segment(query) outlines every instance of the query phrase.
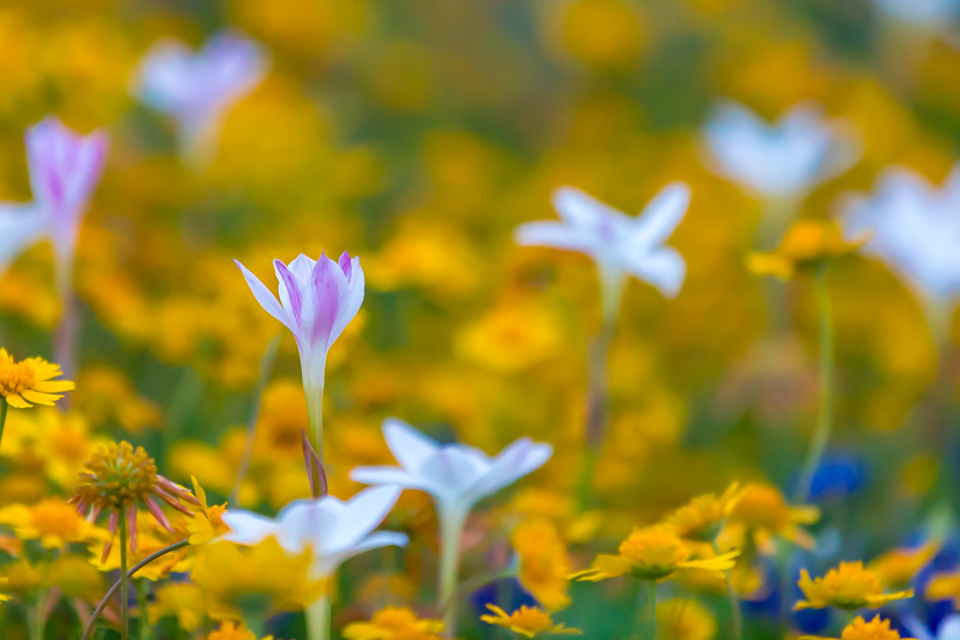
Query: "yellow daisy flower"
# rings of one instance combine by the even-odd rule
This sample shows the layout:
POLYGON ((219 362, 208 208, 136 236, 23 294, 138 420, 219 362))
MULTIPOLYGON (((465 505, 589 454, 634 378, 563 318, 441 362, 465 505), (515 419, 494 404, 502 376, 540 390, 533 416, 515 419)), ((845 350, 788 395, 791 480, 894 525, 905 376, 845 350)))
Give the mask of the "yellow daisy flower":
POLYGON ((205 492, 195 477, 191 475, 194 493, 200 504, 196 507, 194 515, 187 525, 187 530, 192 534, 188 541, 193 545, 204 544, 212 540, 215 536, 229 532, 229 528, 222 520, 222 516, 226 509, 226 503, 209 507, 205 492))
POLYGON ((899 548, 888 551, 875 559, 868 565, 868 569, 879 576, 884 585, 894 588, 906 586, 917 572, 932 559, 939 549, 939 544, 929 543, 917 548, 899 548))
MULTIPOLYGON (((843 629, 840 640, 914 640, 912 639, 901 639, 897 630, 891 629, 889 620, 881 620, 878 613, 870 622, 866 622, 863 617, 857 617, 843 629)), ((836 640, 817 636, 803 635, 798 640, 836 640)))
POLYGON ((893 600, 909 598, 913 596, 913 589, 886 594, 883 593, 883 585, 879 575, 864 568, 862 562, 841 562, 837 568, 830 569, 825 576, 812 580, 806 570, 802 570, 798 585, 807 599, 795 603, 794 610, 813 608, 819 609, 830 606, 847 610, 855 610, 867 607, 877 608, 893 600))
POLYGON ((832 220, 799 220, 787 232, 776 251, 769 253, 752 253, 748 259, 748 268, 759 275, 771 275, 784 280, 792 279, 799 272, 814 269, 820 265, 855 253, 865 242, 866 238, 852 242, 845 241, 838 225, 832 220))
POLYGON ((50 549, 63 549, 68 543, 83 542, 106 538, 106 533, 82 517, 71 504, 61 498, 48 498, 30 506, 20 504, 10 505, 0 509, 0 523, 12 526, 16 536, 23 540, 39 540, 42 547, 50 549))
POLYGON ((375 612, 370 622, 357 622, 347 625, 344 629, 342 635, 346 640, 439 640, 443 627, 442 621, 431 619, 421 619, 410 608, 389 606, 375 612))
POLYGON ((945 600, 950 599, 954 600, 955 605, 960 605, 960 571, 937 574, 931 579, 926 588, 925 597, 930 600, 945 600))
POLYGON ((739 483, 733 482, 723 494, 719 496, 714 493, 705 494, 691 499, 689 503, 671 513, 665 520, 666 524, 671 525, 681 538, 705 542, 714 541, 725 521, 744 493, 739 488, 739 483))
POLYGON ((5 410, 7 405, 17 408, 31 408, 35 404, 53 406, 58 399, 63 397, 62 392, 74 390, 75 384, 71 381, 52 379, 62 375, 59 365, 52 364, 38 357, 29 358, 18 363, 4 348, 0 348, 0 394, 4 402, 0 403, 0 410, 5 410))
POLYGON ((489 624, 505 627, 520 635, 530 638, 552 635, 583 635, 579 629, 567 628, 561 623, 556 625, 549 614, 537 608, 523 606, 518 610, 509 615, 501 608, 492 604, 486 604, 487 608, 495 615, 482 615, 479 619, 489 624))
POLYGON ((758 547, 765 551, 774 551, 771 537, 779 537, 805 548, 812 548, 815 540, 799 526, 814 523, 819 519, 819 510, 814 507, 796 507, 789 505, 778 488, 769 484, 759 483, 746 486, 730 513, 724 535, 738 545, 744 544, 744 538, 749 536, 758 547))
POLYGON ((568 606, 571 600, 567 592, 571 567, 565 544, 555 526, 547 520, 537 519, 522 523, 512 533, 511 540, 519 556, 519 568, 518 577, 523 587, 540 603, 549 610, 557 610, 568 606))
POLYGON ((628 538, 621 543, 618 555, 600 554, 594 561, 591 568, 572 574, 580 580, 599 581, 628 574, 638 579, 660 581, 668 578, 677 571, 687 569, 700 569, 721 572, 732 568, 740 551, 732 551, 715 557, 695 560, 690 560, 691 553, 690 549, 673 528, 662 524, 642 528, 635 528, 628 538))

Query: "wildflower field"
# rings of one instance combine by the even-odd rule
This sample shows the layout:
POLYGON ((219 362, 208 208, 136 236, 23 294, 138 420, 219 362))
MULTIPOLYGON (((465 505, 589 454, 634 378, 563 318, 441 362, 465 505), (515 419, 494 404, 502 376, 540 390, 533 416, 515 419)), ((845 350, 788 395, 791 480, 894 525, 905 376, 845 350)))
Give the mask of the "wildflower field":
POLYGON ((580 636, 593 640, 960 640, 960 111, 960 1, 943 0, 6 0, 0 14, 0 640, 467 640, 580 636))

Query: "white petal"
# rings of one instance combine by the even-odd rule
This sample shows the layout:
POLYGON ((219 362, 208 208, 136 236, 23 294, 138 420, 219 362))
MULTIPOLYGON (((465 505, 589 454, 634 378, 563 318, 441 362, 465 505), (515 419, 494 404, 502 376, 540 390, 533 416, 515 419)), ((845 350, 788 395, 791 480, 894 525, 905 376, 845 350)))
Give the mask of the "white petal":
POLYGON ((670 247, 662 247, 653 253, 636 257, 627 263, 629 272, 638 278, 658 288, 663 296, 669 298, 675 297, 681 288, 685 278, 686 266, 684 259, 676 250, 670 247))
POLYGON ((475 500, 492 494, 515 482, 520 478, 525 476, 542 466, 552 455, 553 449, 551 445, 543 443, 535 443, 529 438, 521 438, 510 445, 494 458, 490 467, 485 475, 475 486, 470 489, 469 495, 475 500))
POLYGON ((222 539, 244 545, 256 545, 271 536, 276 534, 278 529, 277 522, 264 516, 244 510, 226 510, 222 516, 222 520, 232 530, 222 539))
POLYGON ((315 549, 319 548, 322 540, 336 527, 337 515, 329 513, 342 505, 336 498, 327 497, 320 500, 308 499, 297 500, 290 503, 282 509, 277 518, 277 540, 286 551, 297 554, 308 548, 315 549), (323 508, 322 502, 327 502, 326 509, 323 508))
POLYGON ((0 209, 0 275, 1 277, 8 264, 42 238, 45 234, 49 233, 49 217, 42 214, 31 205, 15 205, 1 204, 0 209))
POLYGON ((632 239, 634 246, 651 247, 664 242, 673 232, 683 219, 690 203, 691 193, 690 187, 685 182, 672 182, 661 189, 646 206, 634 225, 635 231, 632 239))
POLYGON ((594 227, 606 219, 625 219, 630 218, 626 214, 608 205, 580 190, 572 187, 559 187, 552 193, 552 201, 554 208, 561 217, 575 227, 594 227))
POLYGON ((405 547, 408 543, 408 536, 402 533, 385 531, 373 533, 350 548, 336 553, 321 555, 317 557, 312 568, 312 577, 316 579, 332 576, 344 561, 366 551, 387 546, 405 547))
POLYGON ((447 445, 425 461, 419 470, 419 475, 428 491, 436 496, 449 501, 455 501, 479 482, 490 470, 490 463, 484 454, 473 448, 460 445, 447 445))
POLYGON ((395 485, 405 488, 411 489, 426 490, 424 483, 417 477, 398 467, 376 466, 361 466, 351 469, 350 478, 356 482, 372 485, 395 485))
POLYGON ((541 246, 573 251, 588 252, 592 246, 584 230, 571 227, 559 222, 547 221, 525 223, 514 230, 514 241, 520 246, 541 246))
POLYGON ((276 298, 264 284, 238 260, 233 260, 241 271, 255 298, 262 307, 267 312, 289 329, 294 330, 291 320, 287 318, 287 313, 276 298))
POLYGON ((960 640, 960 615, 953 614, 949 616, 942 621, 938 630, 937 636, 937 640, 960 640))
POLYGON ((320 550, 325 553, 335 553, 352 547, 377 527, 390 512, 402 492, 402 488, 395 485, 386 485, 363 490, 344 504, 345 509, 337 515, 337 519, 332 530, 325 532, 320 550))
POLYGON ((397 418, 388 418, 383 423, 382 430, 388 447, 401 466, 414 473, 423 463, 427 459, 438 451, 440 445, 407 423, 397 418))

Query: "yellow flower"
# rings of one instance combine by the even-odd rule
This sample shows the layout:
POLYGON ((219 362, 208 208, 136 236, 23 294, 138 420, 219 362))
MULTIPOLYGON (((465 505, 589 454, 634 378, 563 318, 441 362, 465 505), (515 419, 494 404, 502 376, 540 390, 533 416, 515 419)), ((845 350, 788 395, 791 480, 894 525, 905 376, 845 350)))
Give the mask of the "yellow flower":
POLYGON ((838 225, 834 221, 818 220, 801 220, 794 224, 787 232, 776 251, 769 253, 754 253, 748 257, 748 269, 760 275, 772 275, 785 280, 793 278, 798 272, 815 268, 820 265, 855 253, 867 239, 863 239, 852 242, 845 241, 838 225))
POLYGON ((38 357, 29 358, 18 363, 4 348, 0 348, 0 396, 13 408, 31 408, 32 403, 51 406, 59 399, 63 397, 62 392, 73 390, 76 386, 70 381, 52 379, 62 375, 59 365, 52 364, 38 357))
POLYGON ((192 573, 193 581, 205 594, 208 616, 218 620, 242 620, 241 605, 247 610, 258 605, 263 614, 276 610, 294 611, 303 609, 324 593, 324 582, 314 580, 309 576, 311 552, 307 551, 299 556, 288 555, 279 545, 275 538, 271 537, 257 545, 240 549, 228 542, 214 542, 201 548, 192 573))
POLYGON ((930 600, 940 600, 953 599, 956 605, 960 607, 960 571, 955 572, 938 574, 931 579, 926 588, 925 597, 930 600))
MULTIPOLYGON (((881 620, 878 613, 871 622, 866 622, 863 617, 858 616, 843 629, 840 640, 901 640, 898 631, 890 628, 890 620, 881 620)), ((798 640, 835 640, 814 636, 801 636, 798 640)), ((905 640, 914 640, 912 639, 901 639, 905 640)))
POLYGON ((722 495, 718 496, 712 493, 695 497, 687 504, 675 511, 666 518, 665 522, 673 528, 681 538, 699 541, 713 541, 717 536, 726 519, 744 493, 739 490, 739 484, 734 481, 722 495))
POLYGON ((922 567, 930 561, 939 549, 939 544, 929 543, 917 548, 899 548, 891 550, 874 559, 868 566, 869 570, 877 574, 883 584, 893 588, 905 586, 922 567))
POLYGON ((173 615, 177 617, 178 626, 185 631, 192 632, 199 628, 206 611, 200 589, 196 586, 187 582, 169 582, 159 587, 155 592, 156 600, 148 604, 147 614, 149 623, 155 625, 164 617, 173 615))
MULTIPOLYGON (((236 625, 232 622, 227 621, 222 623, 219 629, 213 631, 207 636, 207 640, 257 640, 257 636, 252 631, 248 630, 244 624, 236 625)), ((261 640, 272 640, 273 636, 266 636, 261 640)))
POLYGON ((566 547, 555 526, 545 519, 536 519, 521 524, 512 532, 511 539, 514 547, 520 556, 518 577, 523 587, 548 610, 557 610, 568 606, 571 600, 567 592, 571 567, 566 547))
POLYGON ((406 607, 392 607, 388 606, 376 612, 370 622, 358 622, 347 625, 344 629, 342 635, 349 640, 439 640, 443 625, 442 621, 430 619, 421 619, 410 609, 406 607))
POLYGON ((867 607, 877 608, 893 600, 909 598, 913 596, 913 590, 884 594, 881 579, 877 574, 864 568, 862 562, 841 562, 837 568, 830 569, 825 576, 812 580, 806 570, 802 570, 798 585, 807 599, 796 603, 793 609, 822 608, 830 606, 847 610, 855 610, 867 607))
POLYGON ((771 536, 778 536, 806 548, 811 548, 814 542, 811 536, 797 526, 801 524, 810 524, 816 522, 819 517, 819 510, 813 507, 793 507, 788 505, 782 493, 775 486, 767 484, 752 484, 744 488, 728 519, 727 533, 736 541, 747 535, 751 536, 756 544, 761 547, 771 547, 770 540, 771 536))
POLYGON ((59 498, 48 498, 30 506, 18 504, 12 505, 0 509, 0 524, 11 525, 17 537, 24 540, 39 540, 42 547, 50 549, 63 549, 67 544, 105 538, 105 533, 82 517, 71 504, 59 498))
POLYGON ((207 543, 217 535, 227 533, 230 529, 222 520, 222 516, 226 509, 226 503, 220 505, 208 506, 205 492, 194 476, 190 476, 194 489, 194 493, 200 503, 195 511, 194 516, 187 525, 187 529, 191 534, 189 541, 193 546, 207 543))
POLYGON ((542 304, 529 301, 511 303, 505 303, 490 311, 478 321, 462 330, 457 339, 457 351, 476 362, 497 371, 509 373, 521 371, 542 361, 558 352, 563 342, 562 330, 555 316, 542 304))
POLYGON ((518 634, 531 638, 538 636, 557 635, 583 635, 579 629, 567 628, 561 623, 555 625, 549 614, 539 609, 523 606, 518 610, 509 615, 497 605, 487 604, 487 608, 496 615, 485 614, 480 617, 483 622, 508 628, 518 634))
POLYGON ((86 556, 72 555, 62 555, 49 565, 48 584, 57 586, 64 597, 71 598, 78 598, 90 603, 98 603, 106 593, 103 574, 93 567, 86 556))
POLYGON ((155 427, 159 425, 162 417, 160 409, 153 403, 138 395, 133 385, 123 372, 106 366, 82 370, 78 378, 79 391, 75 396, 75 406, 95 426, 104 426, 113 419, 129 432, 140 433, 145 427, 155 427))
POLYGON ((591 568, 573 574, 579 580, 598 581, 629 574, 636 579, 658 581, 667 579, 678 570, 691 569, 701 569, 718 572, 726 571, 734 566, 734 558, 739 555, 739 551, 733 551, 715 557, 696 560, 690 560, 691 552, 688 546, 671 527, 661 524, 642 528, 635 528, 628 538, 621 543, 618 555, 600 554, 594 561, 591 568))
POLYGON ((657 640, 711 640, 717 635, 717 625, 713 614, 696 600, 682 599, 672 599, 658 603, 656 608, 657 640))

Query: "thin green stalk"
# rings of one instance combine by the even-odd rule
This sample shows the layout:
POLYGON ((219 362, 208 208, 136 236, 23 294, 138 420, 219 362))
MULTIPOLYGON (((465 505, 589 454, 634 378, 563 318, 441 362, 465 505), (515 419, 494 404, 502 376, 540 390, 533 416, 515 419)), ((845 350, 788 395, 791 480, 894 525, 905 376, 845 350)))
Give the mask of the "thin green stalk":
POLYGON ((814 282, 819 319, 820 346, 819 351, 819 401, 816 427, 810 449, 798 483, 795 498, 796 504, 805 504, 809 497, 813 479, 831 435, 834 409, 833 385, 834 369, 834 337, 831 307, 827 279, 828 265, 821 265, 816 272, 814 282))
MULTIPOLYGON (((733 637, 736 640, 741 640, 743 636, 742 616, 739 599, 733 588, 730 569, 724 572, 728 597, 731 610, 731 614, 733 637)), ((717 555, 721 555, 721 550, 715 538, 712 543, 714 551, 717 555)))
POLYGON ((322 464, 325 464, 323 441, 323 430, 322 401, 324 389, 323 385, 315 386, 304 384, 305 390, 308 413, 309 435, 310 442, 318 456, 322 464))
MULTIPOLYGON (((117 580, 107 592, 93 613, 80 639, 81 640, 89 640, 96 626, 96 622, 109 601, 120 587, 122 580, 117 580)), ((125 573, 125 578, 130 579, 141 569, 155 560, 167 554, 189 545, 189 540, 182 540, 152 554, 135 565, 130 571, 125 573)))
POLYGON ((438 593, 438 612, 443 611, 444 633, 449 637, 455 637, 458 604, 454 595, 456 593, 459 573, 460 551, 460 541, 466 518, 465 514, 455 513, 442 516, 440 522, 441 542, 438 593))
POLYGON ((120 618, 121 616, 120 626, 121 640, 127 640, 128 632, 128 604, 129 604, 127 568, 127 535, 126 510, 122 508, 119 511, 120 547, 120 563, 121 575, 120 580, 121 584, 120 589, 120 618))
POLYGON ((147 580, 142 578, 137 583, 137 602, 139 618, 139 632, 140 640, 149 640, 151 634, 149 625, 147 619, 147 580))
POLYGON ((306 611, 306 615, 308 628, 308 636, 310 640, 329 640, 330 636, 331 606, 331 599, 329 594, 324 594, 308 607, 306 611))
POLYGON ((647 629, 649 640, 655 640, 657 634, 656 611, 657 604, 656 581, 652 580, 647 580, 648 590, 647 613, 647 629))
POLYGON ((0 397, 0 444, 2 444, 2 438, 8 411, 8 404, 4 398, 0 397))

